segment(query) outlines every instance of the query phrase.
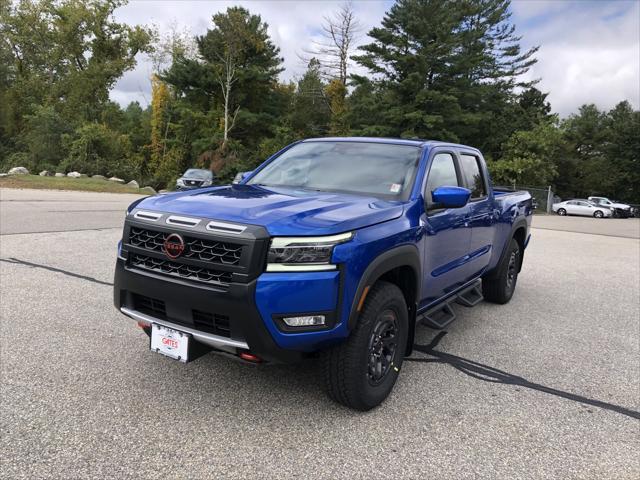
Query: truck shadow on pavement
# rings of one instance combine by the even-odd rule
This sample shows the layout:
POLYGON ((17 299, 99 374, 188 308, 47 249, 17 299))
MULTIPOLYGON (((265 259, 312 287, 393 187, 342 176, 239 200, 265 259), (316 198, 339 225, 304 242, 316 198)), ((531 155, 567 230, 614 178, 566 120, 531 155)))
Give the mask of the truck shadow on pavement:
POLYGON ((622 414, 640 420, 640 413, 621 406, 589 398, 528 381, 524 378, 472 360, 436 350, 434 349, 448 332, 442 331, 427 345, 414 344, 414 350, 431 356, 433 358, 415 357, 407 357, 405 361, 428 363, 436 363, 447 364, 459 371, 473 378, 490 383, 499 383, 509 385, 515 385, 553 395, 570 400, 622 414))
MULTIPOLYGON (((491 383, 497 383, 509 385, 515 385, 553 395, 580 403, 611 411, 640 420, 640 412, 635 411, 624 407, 549 387, 528 381, 524 378, 472 360, 436 350, 435 349, 447 332, 442 330, 428 345, 414 344, 414 351, 423 353, 432 357, 409 357, 404 360, 419 363, 434 363, 447 364, 459 371, 475 379, 491 383)), ((33 263, 15 258, 4 259, 0 258, 0 262, 22 265, 34 268, 40 268, 106 286, 113 286, 113 284, 92 277, 45 265, 33 263)))

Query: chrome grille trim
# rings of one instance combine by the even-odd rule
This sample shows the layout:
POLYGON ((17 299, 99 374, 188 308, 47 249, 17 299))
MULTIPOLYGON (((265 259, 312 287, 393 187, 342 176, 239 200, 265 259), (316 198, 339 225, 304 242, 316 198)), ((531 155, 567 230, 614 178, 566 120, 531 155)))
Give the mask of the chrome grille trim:
POLYGON ((240 234, 244 232, 247 227, 234 224, 226 223, 222 222, 210 221, 206 226, 206 230, 211 231, 222 233, 240 234))
POLYGON ((154 222, 158 220, 162 217, 162 214, 160 213, 151 212, 147 211, 138 211, 134 214, 134 218, 136 219, 148 221, 152 221, 154 222))
POLYGON ((197 226, 202 220, 194 218, 172 215, 166 219, 166 223, 170 225, 193 228, 197 226))

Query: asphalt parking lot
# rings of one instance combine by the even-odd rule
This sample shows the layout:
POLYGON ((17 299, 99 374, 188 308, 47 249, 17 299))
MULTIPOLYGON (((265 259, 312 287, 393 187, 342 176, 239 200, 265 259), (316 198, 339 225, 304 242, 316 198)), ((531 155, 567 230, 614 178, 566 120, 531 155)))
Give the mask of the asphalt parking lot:
POLYGON ((443 334, 421 327, 415 340, 419 346, 436 345, 407 361, 392 396, 374 412, 358 413, 336 405, 325 396, 314 361, 294 366, 250 366, 211 354, 185 365, 149 352, 146 336, 112 306, 112 274, 125 206, 135 197, 125 195, 0 189, 0 470, 2 478, 443 478, 537 478, 636 479, 640 477, 640 219, 534 218, 533 237, 514 299, 505 307, 484 303, 472 309, 458 308, 459 318, 443 334))

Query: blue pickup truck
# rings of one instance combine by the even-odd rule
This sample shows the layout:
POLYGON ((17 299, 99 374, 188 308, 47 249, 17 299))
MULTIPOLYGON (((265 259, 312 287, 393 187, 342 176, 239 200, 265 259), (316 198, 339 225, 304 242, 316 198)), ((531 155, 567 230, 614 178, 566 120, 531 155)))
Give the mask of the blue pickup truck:
POLYGON ((528 241, 533 202, 527 192, 494 191, 481 151, 468 146, 432 141, 368 138, 325 138, 299 141, 276 153, 237 184, 149 197, 136 201, 128 208, 115 271, 114 302, 117 309, 136 321, 150 338, 151 350, 187 363, 210 350, 249 362, 294 362, 309 357, 320 357, 329 395, 338 402, 360 411, 379 405, 391 392, 406 356, 411 353, 416 325, 443 328, 455 318, 454 303, 471 307, 483 299, 503 305, 512 298, 528 241))

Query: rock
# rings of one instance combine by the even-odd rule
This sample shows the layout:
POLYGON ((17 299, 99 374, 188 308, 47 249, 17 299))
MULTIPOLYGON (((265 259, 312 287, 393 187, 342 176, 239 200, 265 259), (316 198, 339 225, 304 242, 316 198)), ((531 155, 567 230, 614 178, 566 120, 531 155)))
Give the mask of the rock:
POLYGON ((102 175, 94 175, 90 178, 102 180, 106 180, 106 177, 102 175))
POLYGON ((165 189, 162 189, 157 192, 160 194, 164 194, 169 193, 169 191, 165 189))
POLYGON ((78 172, 74 171, 73 172, 69 172, 67 175, 67 177, 75 178, 79 178, 83 175, 78 172))
POLYGON ((39 176, 53 176, 53 172, 47 171, 48 170, 44 170, 39 173, 39 176))
POLYGON ((58 172, 56 174, 55 172, 55 177, 66 177, 66 175, 64 173, 58 172))
POLYGON ((157 193, 155 189, 150 186, 144 186, 146 187, 142 187, 140 190, 141 193, 147 193, 153 195, 154 195, 157 193))
POLYGON ((128 183, 127 184, 128 187, 135 188, 139 188, 139 185, 137 181, 133 180, 128 183))
POLYGON ((0 178, 6 177, 9 175, 6 173, 0 173, 0 178))
POLYGON ((112 177, 108 179, 110 181, 122 184, 126 183, 125 182, 124 180, 116 177, 112 177))
POLYGON ((8 175, 28 175, 29 173, 28 169, 24 167, 13 167, 15 168, 11 168, 8 172, 8 175))

